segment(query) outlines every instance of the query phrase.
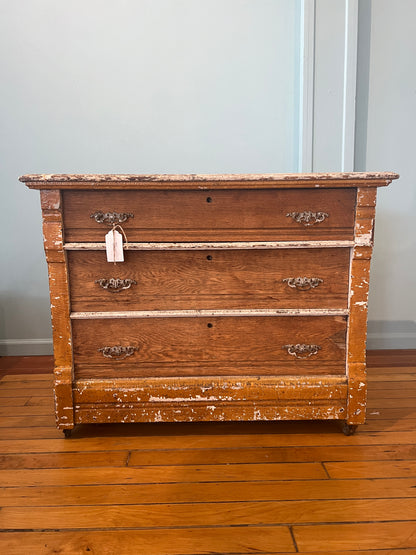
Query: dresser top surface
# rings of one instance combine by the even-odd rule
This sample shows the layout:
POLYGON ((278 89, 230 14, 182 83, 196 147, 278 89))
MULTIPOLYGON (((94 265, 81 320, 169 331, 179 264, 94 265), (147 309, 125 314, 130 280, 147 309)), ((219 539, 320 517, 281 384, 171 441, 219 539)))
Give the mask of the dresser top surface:
POLYGON ((29 188, 40 189, 81 189, 110 188, 133 189, 175 188, 193 189, 236 188, 243 186, 253 188, 275 188, 354 187, 386 186, 392 181, 400 176, 395 172, 343 172, 342 173, 258 174, 28 174, 20 177, 19 181, 24 182, 29 188))

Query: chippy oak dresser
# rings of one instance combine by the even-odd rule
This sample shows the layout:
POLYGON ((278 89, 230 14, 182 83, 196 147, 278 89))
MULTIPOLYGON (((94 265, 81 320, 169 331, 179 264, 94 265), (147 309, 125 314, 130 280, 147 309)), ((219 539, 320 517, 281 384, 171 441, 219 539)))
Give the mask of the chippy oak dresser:
POLYGON ((377 189, 399 176, 393 173, 343 173, 331 174, 197 175, 27 175, 20 178, 29 188, 40 189, 45 249, 49 271, 55 366, 56 425, 67 434, 79 423, 310 419, 337 419, 343 421, 343 432, 350 435, 365 419, 366 397, 366 370, 365 355, 368 288, 377 189))

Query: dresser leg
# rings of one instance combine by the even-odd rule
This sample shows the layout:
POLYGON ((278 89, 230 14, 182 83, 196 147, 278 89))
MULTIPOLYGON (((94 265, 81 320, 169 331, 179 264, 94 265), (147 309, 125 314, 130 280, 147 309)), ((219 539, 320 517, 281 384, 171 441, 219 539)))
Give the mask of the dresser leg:
POLYGON ((342 426, 342 430, 344 434, 344 435, 349 436, 354 434, 358 426, 359 425, 348 424, 347 422, 343 422, 342 426))
POLYGON ((72 429, 64 429, 63 431, 65 438, 66 439, 70 438, 72 434, 72 429))

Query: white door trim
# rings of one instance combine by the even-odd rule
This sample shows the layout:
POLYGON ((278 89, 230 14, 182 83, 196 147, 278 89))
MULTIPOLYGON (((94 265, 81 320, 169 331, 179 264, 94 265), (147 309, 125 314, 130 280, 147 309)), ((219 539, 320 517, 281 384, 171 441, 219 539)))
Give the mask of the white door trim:
POLYGON ((356 99, 357 65, 358 18, 358 0, 345 0, 344 69, 343 108, 342 143, 341 171, 354 171, 354 166, 355 125, 356 99))
MULTIPOLYGON (((334 84, 334 88, 331 94, 337 93, 343 113, 333 114, 338 121, 342 118, 341 137, 334 138, 333 146, 334 150, 330 157, 334 160, 331 168, 325 168, 326 171, 353 171, 354 167, 357 64, 358 19, 358 0, 344 0, 337 3, 337 12, 344 22, 343 27, 344 36, 334 33, 334 44, 327 44, 328 48, 335 47, 340 53, 339 58, 336 62, 338 66, 343 68, 343 74, 341 86, 334 84), (339 48, 342 40, 343 47, 339 48)), ((319 159, 314 161, 314 157, 317 153, 314 147, 317 139, 315 123, 322 114, 318 114, 314 96, 316 90, 319 85, 315 69, 317 50, 316 45, 319 38, 317 34, 317 18, 328 15, 323 6, 318 10, 321 0, 301 0, 300 19, 299 113, 298 172, 304 172, 317 171, 315 166, 319 166, 319 159)), ((332 25, 330 20, 322 22, 326 25, 332 25)))

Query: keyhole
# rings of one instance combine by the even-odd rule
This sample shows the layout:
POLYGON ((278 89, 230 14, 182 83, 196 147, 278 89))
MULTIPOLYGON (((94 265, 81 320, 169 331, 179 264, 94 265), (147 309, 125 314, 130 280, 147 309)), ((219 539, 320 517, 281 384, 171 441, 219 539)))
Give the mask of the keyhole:
POLYGON ((208 323, 207 326, 208 328, 212 328, 213 326, 213 324, 212 323, 208 323))
POLYGON ((207 203, 211 203, 212 202, 212 198, 211 197, 207 197, 206 200, 207 203))
POLYGON ((211 256, 213 255, 209 255, 205 258, 207 258, 207 260, 211 261, 213 257, 211 256))

